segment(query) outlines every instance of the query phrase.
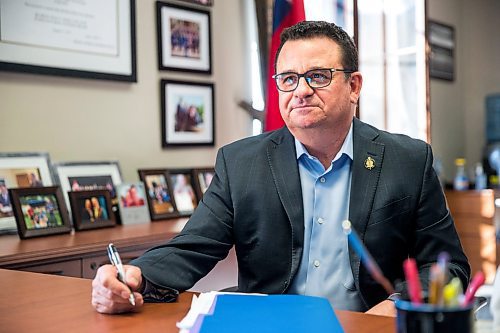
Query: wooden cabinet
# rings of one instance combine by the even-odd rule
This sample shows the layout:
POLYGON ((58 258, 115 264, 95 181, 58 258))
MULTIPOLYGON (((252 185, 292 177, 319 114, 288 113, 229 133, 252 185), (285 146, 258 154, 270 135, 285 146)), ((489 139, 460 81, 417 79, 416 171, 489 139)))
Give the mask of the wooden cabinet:
POLYGON ((179 232, 188 219, 172 219, 139 225, 119 226, 111 228, 90 230, 61 235, 56 235, 22 240, 16 235, 0 236, 0 268, 4 268, 43 273, 86 278, 93 278, 97 270, 101 265, 110 263, 105 249, 110 242, 114 243, 120 252, 123 262, 126 263, 139 256, 151 247, 165 243, 179 232))
POLYGON ((495 276, 497 266, 500 262, 499 252, 496 243, 496 226, 500 208, 495 209, 495 192, 491 190, 474 191, 446 191, 445 193, 450 211, 454 219, 457 231, 459 235, 462 245, 471 265, 472 275, 481 269, 485 274, 487 283, 492 283, 495 276))
MULTIPOLYGON (((109 263, 106 248, 111 241, 118 248, 122 261, 126 263, 139 256, 151 247, 165 243, 181 231, 188 219, 183 218, 159 221, 141 225, 119 226, 111 228, 81 231, 72 234, 56 235, 22 240, 16 235, 0 236, 0 268, 19 270, 92 279, 101 265, 109 263)), ((218 290, 237 285, 237 262, 234 250, 232 250, 226 259, 218 263, 213 270, 189 290, 203 292, 211 290, 218 290)))

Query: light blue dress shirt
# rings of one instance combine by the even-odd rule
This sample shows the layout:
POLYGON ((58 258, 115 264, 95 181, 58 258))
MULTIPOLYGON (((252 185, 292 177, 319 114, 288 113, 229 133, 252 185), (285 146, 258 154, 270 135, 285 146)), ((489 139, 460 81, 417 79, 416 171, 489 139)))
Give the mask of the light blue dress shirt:
POLYGON ((326 171, 317 158, 309 154, 304 146, 297 139, 295 142, 303 197, 304 213, 304 247, 303 254, 297 274, 292 282, 288 292, 292 294, 299 294, 320 296, 328 298, 333 308, 357 311, 362 311, 363 307, 358 292, 355 288, 352 272, 350 267, 347 238, 343 231, 341 224, 343 220, 348 219, 350 190, 351 186, 351 168, 353 157, 352 125, 340 150, 326 171))

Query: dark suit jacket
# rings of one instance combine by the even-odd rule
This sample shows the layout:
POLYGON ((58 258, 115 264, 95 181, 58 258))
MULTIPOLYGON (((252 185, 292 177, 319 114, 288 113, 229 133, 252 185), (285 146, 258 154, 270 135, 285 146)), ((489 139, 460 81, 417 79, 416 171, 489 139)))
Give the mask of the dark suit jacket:
MULTIPOLYGON (((212 269, 217 262, 226 256, 231 247, 235 245, 239 267, 238 289, 244 292, 285 293, 297 271, 303 251, 304 223, 302 193, 293 137, 286 127, 276 131, 238 141, 221 148, 217 155, 216 175, 196 210, 182 232, 169 243, 151 250, 132 263, 141 267, 144 277, 159 285, 184 290, 189 288, 212 269)), ((353 157, 349 218, 363 241, 389 280, 395 282, 403 280, 402 261, 409 256, 416 258, 423 281, 428 277, 429 269, 441 251, 447 251, 451 255, 450 274, 460 277, 465 285, 471 271, 463 252, 439 182, 432 167, 433 158, 429 145, 421 141, 380 131, 354 118, 353 129, 353 157), (365 161, 369 156, 376 162, 372 170, 365 168, 365 161)), ((385 299, 388 295, 371 277, 360 263, 359 257, 350 248, 350 261, 355 284, 367 309, 385 299)))

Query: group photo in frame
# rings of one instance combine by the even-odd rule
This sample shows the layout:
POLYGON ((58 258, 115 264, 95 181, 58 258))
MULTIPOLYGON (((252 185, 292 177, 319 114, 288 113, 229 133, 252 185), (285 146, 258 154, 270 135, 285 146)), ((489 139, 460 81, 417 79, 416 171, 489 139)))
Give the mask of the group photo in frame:
POLYGON ((168 80, 161 80, 161 109, 162 131, 162 147, 197 145, 214 146, 215 123, 214 96, 215 96, 213 83, 198 83, 168 80))
POLYGON ((106 227, 111 227, 116 225, 115 215, 112 210, 110 191, 103 189, 99 190, 95 190, 75 191, 69 192, 69 195, 73 225, 76 231, 94 229, 106 227))
POLYGON ((167 174, 167 169, 139 169, 138 171, 140 180, 144 183, 146 195, 150 216, 152 221, 178 216, 178 214, 172 196, 171 184, 167 174))
POLYGON ((210 185, 212 180, 215 175, 215 171, 213 167, 209 168, 199 168, 193 169, 193 176, 197 194, 200 201, 206 191, 210 185))
POLYGON ((64 233, 69 233, 71 229, 68 213, 62 194, 60 187, 56 186, 51 187, 17 188, 9 190, 11 196, 14 214, 16 219, 18 233, 21 239, 64 233))
POLYGON ((8 191, 8 189, 17 188, 30 188, 44 186, 53 186, 53 176, 51 170, 51 166, 49 154, 44 152, 17 152, 15 153, 0 153, 0 233, 15 233, 17 230, 12 204, 8 191))
POLYGON ((195 183, 192 170, 190 169, 169 169, 168 174, 172 189, 172 194, 176 209, 179 216, 190 216, 194 211, 198 204, 198 198, 197 194, 195 190, 195 183))
POLYGON ((27 73, 137 82, 136 65, 135 6, 135 0, 101 1, 97 0, 79 1, 62 1, 38 0, 34 3, 23 1, 0 1, 0 70, 14 71, 27 73))
POLYGON ((118 207, 118 201, 115 186, 123 182, 118 161, 87 161, 85 162, 64 162, 54 163, 53 167, 56 180, 61 187, 67 205, 70 210, 69 196, 67 192, 74 191, 83 191, 105 189, 110 192, 112 207, 117 223, 119 218, 118 207))
POLYGON ((157 29, 159 70, 164 70, 181 71, 211 74, 211 43, 210 12, 157 1, 156 5, 157 11, 157 29))

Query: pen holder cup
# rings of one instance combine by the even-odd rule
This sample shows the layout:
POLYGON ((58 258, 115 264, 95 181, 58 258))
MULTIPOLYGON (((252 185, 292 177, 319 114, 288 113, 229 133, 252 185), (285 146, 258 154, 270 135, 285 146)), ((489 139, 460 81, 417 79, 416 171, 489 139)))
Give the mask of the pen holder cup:
POLYGON ((397 300, 395 304, 397 312, 397 333, 446 333, 451 332, 472 333, 474 322, 473 306, 448 308, 446 307, 438 307, 428 304, 423 304, 417 305, 405 300, 397 300))

